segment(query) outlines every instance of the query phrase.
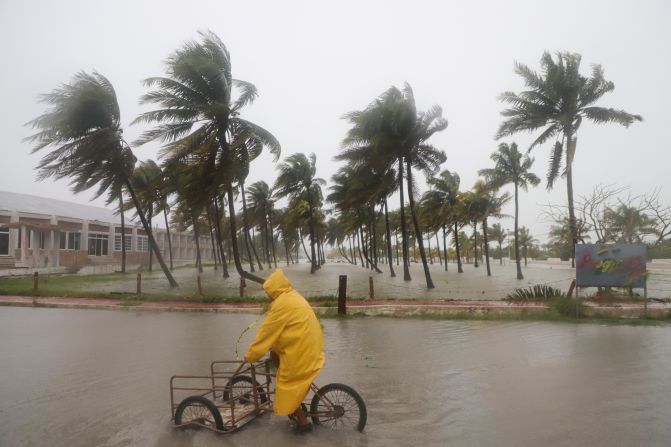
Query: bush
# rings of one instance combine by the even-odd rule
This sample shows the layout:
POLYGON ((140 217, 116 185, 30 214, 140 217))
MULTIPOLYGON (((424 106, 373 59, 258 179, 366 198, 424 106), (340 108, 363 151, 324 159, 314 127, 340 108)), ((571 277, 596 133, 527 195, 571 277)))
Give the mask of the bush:
POLYGON ((529 301, 548 300, 554 298, 561 298, 565 297, 564 292, 559 289, 543 284, 537 284, 539 285, 534 285, 527 288, 517 288, 512 293, 507 295, 506 299, 510 301, 529 301))
POLYGON ((562 316, 569 317, 582 317, 584 314, 584 304, 579 299, 573 298, 569 298, 557 297, 549 300, 549 304, 552 309, 562 316))

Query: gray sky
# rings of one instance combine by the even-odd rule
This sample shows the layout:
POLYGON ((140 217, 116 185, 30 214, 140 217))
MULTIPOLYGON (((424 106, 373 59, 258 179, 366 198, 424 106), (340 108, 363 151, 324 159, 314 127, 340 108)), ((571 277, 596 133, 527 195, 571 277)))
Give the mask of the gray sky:
MULTIPOLYGON (((37 96, 53 89, 80 70, 96 70, 110 79, 117 91, 127 141, 135 139, 146 127, 129 125, 142 110, 137 100, 146 90, 139 82, 146 77, 164 75, 163 60, 187 39, 196 39, 198 30, 210 29, 219 35, 231 53, 234 77, 255 83, 261 95, 244 113, 245 117, 269 129, 283 144, 282 158, 294 152, 317 153, 318 175, 328 180, 339 166, 333 160, 348 126, 341 116, 348 111, 361 109, 390 86, 411 83, 420 111, 438 103, 449 122, 448 129, 431 140, 449 156, 444 168, 460 173, 463 189, 469 189, 477 178, 477 170, 492 165, 489 156, 498 146, 493 136, 501 120, 497 96, 505 90, 520 91, 524 84, 512 70, 516 60, 537 69, 543 51, 572 51, 583 55, 583 74, 588 74, 591 64, 600 63, 617 88, 599 103, 642 115, 645 120, 627 129, 619 126, 583 123, 579 135, 574 172, 575 196, 587 193, 596 183, 627 185, 635 195, 661 187, 664 202, 671 203, 671 186, 667 180, 671 158, 666 129, 671 121, 671 50, 671 1, 573 1, 551 2, 529 1, 340 1, 336 2, 260 1, 57 1, 3 0, 0 4, 0 38, 3 60, 0 72, 0 95, 2 99, 0 189, 87 203, 91 194, 72 195, 66 182, 36 182, 34 168, 39 159, 21 139, 33 132, 23 124, 44 112, 45 106, 36 102, 37 96)), ((566 201, 566 183, 561 180, 550 193, 543 185, 521 196, 521 225, 529 226, 536 237, 544 241, 548 225, 539 218, 542 204, 566 201)), ((276 175, 270 157, 263 156, 253 164, 250 182, 263 179, 271 183, 276 175)), ((534 149, 534 172, 544 180, 550 146, 534 149)), ((157 144, 134 149, 139 159, 156 158, 157 144)), ((527 134, 503 140, 516 142, 524 150, 532 140, 527 134)), ((511 229, 512 218, 502 224, 511 229)), ((512 204, 504 212, 513 213, 512 204)))

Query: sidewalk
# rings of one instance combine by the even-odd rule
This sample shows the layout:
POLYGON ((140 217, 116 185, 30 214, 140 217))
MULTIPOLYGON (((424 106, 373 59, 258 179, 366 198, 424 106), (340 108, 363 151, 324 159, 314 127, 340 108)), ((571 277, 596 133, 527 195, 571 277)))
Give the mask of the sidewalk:
MULTIPOLYGON (((346 302, 350 314, 399 316, 456 315, 470 314, 474 315, 542 315, 550 312, 548 305, 541 302, 532 302, 522 303, 493 300, 485 300, 475 301, 471 300, 457 301, 431 300, 354 300, 346 302)), ((77 309, 127 310, 138 311, 208 312, 261 314, 264 308, 256 303, 207 303, 183 301, 135 301, 131 304, 120 299, 49 297, 0 296, 0 306, 45 307, 77 309)), ((605 303, 585 302, 587 316, 598 315, 613 317, 638 317, 643 315, 644 308, 642 303, 605 303)), ((659 319, 671 317, 671 303, 650 302, 648 306, 648 316, 659 319)), ((336 309, 332 307, 313 307, 318 314, 334 313, 336 309)))

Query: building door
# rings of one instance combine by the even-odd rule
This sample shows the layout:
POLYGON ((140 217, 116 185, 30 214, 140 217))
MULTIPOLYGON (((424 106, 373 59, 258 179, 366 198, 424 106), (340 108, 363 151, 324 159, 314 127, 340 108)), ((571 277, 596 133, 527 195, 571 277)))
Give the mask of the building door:
POLYGON ((5 256, 9 255, 9 230, 0 230, 0 256, 5 256))

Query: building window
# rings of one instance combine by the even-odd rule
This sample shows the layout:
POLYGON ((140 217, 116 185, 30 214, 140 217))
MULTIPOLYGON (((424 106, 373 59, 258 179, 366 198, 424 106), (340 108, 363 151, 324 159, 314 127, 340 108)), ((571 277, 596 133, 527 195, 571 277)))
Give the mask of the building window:
MULTIPOLYGON (((116 233, 115 237, 114 246, 114 250, 116 251, 120 251, 122 250, 121 241, 121 235, 116 233)), ((131 243, 132 237, 130 236, 126 236, 124 237, 124 241, 125 249, 128 251, 132 250, 131 249, 131 243)))
POLYGON ((60 233, 59 248, 62 250, 80 250, 80 246, 81 234, 77 232, 69 232, 61 231, 60 233))
POLYGON ((88 254, 96 256, 104 256, 108 255, 108 248, 109 238, 107 234, 99 233, 89 233, 88 238, 88 254))
POLYGON ((0 230, 0 255, 4 256, 9 255, 9 230, 0 230))
POLYGON ((144 236, 138 236, 137 239, 137 250, 140 251, 149 251, 148 237, 144 236))
POLYGON ((45 247, 45 233, 41 231, 39 231, 38 233, 37 231, 38 237, 38 246, 40 249, 44 249, 45 247))

